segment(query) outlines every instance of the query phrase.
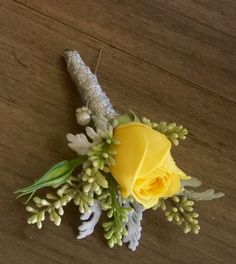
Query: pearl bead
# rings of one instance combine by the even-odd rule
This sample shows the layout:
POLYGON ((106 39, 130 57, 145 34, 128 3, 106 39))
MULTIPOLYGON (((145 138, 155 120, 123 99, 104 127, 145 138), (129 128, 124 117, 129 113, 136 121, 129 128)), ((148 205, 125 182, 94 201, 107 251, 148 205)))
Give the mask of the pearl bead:
POLYGON ((84 126, 88 125, 90 122, 91 118, 90 116, 91 112, 88 108, 88 107, 83 106, 85 107, 78 108, 76 111, 77 122, 79 125, 84 126))

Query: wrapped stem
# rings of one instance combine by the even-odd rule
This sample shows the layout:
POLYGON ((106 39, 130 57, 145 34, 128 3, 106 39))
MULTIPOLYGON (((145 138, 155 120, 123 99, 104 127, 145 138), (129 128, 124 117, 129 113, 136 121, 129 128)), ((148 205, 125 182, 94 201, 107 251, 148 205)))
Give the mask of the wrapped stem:
POLYGON ((77 51, 73 50, 64 50, 64 57, 66 61, 68 71, 72 79, 76 85, 79 93, 84 104, 88 104, 86 103, 89 102, 89 107, 92 112, 96 115, 102 115, 110 119, 117 115, 117 114, 112 105, 109 99, 104 92, 98 82, 96 75, 92 73, 89 67, 87 67, 77 51))

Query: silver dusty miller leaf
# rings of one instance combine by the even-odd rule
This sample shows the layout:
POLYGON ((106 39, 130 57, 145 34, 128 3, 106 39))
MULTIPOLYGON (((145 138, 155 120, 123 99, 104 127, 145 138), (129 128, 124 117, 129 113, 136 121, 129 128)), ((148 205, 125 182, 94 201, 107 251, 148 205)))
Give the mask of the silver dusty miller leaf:
POLYGON ((91 148, 101 142, 102 139, 101 132, 99 129, 94 130, 92 127, 86 127, 86 134, 82 134, 84 133, 74 135, 69 133, 69 134, 66 135, 68 142, 69 140, 68 146, 79 155, 83 155, 87 153, 91 148))
POLYGON ((68 146, 79 155, 84 155, 94 146, 95 146, 101 142, 103 137, 107 135, 113 131, 113 126, 109 124, 109 121, 105 117, 101 115, 97 116, 93 115, 92 118, 93 119, 95 128, 89 127, 88 125, 85 129, 87 133, 82 133, 74 135, 70 133, 66 135, 68 142, 69 140, 68 146))
POLYGON ((90 207, 90 211, 83 213, 80 218, 83 222, 82 223, 78 228, 79 232, 79 234, 77 237, 77 239, 82 239, 89 235, 93 233, 94 229, 100 218, 101 214, 101 210, 100 205, 98 201, 95 201, 93 206, 90 207))
POLYGON ((196 201, 205 200, 210 200, 219 198, 224 196, 224 193, 221 192, 215 193, 214 189, 208 189, 202 192, 197 192, 191 189, 186 189, 186 187, 190 187, 195 188, 200 186, 201 185, 201 181, 193 177, 190 180, 182 181, 181 184, 183 188, 183 191, 178 195, 186 196, 188 199, 196 201))
POLYGON ((141 236, 141 229, 142 231, 141 222, 142 218, 144 210, 145 210, 143 206, 140 204, 136 202, 128 202, 125 204, 133 208, 134 210, 129 213, 128 216, 128 221, 126 225, 126 226, 128 233, 125 237, 124 235, 123 241, 124 243, 128 243, 128 248, 132 250, 134 252, 139 244, 139 240, 141 236))

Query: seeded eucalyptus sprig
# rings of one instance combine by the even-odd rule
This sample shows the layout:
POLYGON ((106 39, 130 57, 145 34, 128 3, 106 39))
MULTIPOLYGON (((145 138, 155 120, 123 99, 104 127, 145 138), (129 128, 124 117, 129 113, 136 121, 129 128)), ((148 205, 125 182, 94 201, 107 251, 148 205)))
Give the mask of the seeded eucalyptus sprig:
POLYGON ((186 139, 187 133, 188 135, 188 130, 181 125, 176 125, 176 123, 158 122, 160 123, 154 122, 152 122, 148 119, 144 117, 141 119, 142 123, 143 123, 151 127, 161 133, 166 135, 172 142, 174 145, 178 145, 180 139, 182 140, 186 139))
POLYGON ((92 192, 93 193, 97 193, 95 194, 100 195, 102 192, 102 188, 108 188, 108 183, 106 179, 106 176, 100 171, 96 169, 92 168, 88 168, 83 172, 82 177, 82 181, 84 182, 83 187, 83 191, 88 194, 92 192))
POLYGON ((116 145, 120 143, 119 141, 113 138, 113 132, 111 129, 108 134, 106 134, 101 143, 91 148, 91 150, 87 153, 88 157, 88 159, 92 164, 95 169, 104 171, 105 173, 109 172, 109 168, 110 166, 115 164, 115 161, 114 156, 118 153, 110 148, 112 144, 116 145))
POLYGON ((95 201, 94 197, 94 193, 85 193, 83 190, 83 184, 76 186, 76 191, 74 197, 74 201, 75 205, 79 206, 79 210, 82 214, 90 211, 90 207, 93 206, 93 205, 95 201))
POLYGON ((128 221, 128 215, 133 209, 129 207, 122 207, 120 204, 117 187, 115 180, 111 177, 109 180, 109 184, 108 193, 100 200, 103 200, 102 205, 102 209, 107 211, 107 217, 111 219, 110 221, 103 223, 103 228, 104 226, 105 233, 104 237, 108 240, 108 244, 111 248, 116 244, 120 246, 123 244, 122 240, 124 235, 125 237, 128 233, 126 228, 126 224, 128 221))
POLYGON ((168 199, 170 201, 172 208, 166 212, 166 216, 168 221, 173 221, 177 224, 182 226, 185 234, 186 233, 192 232, 198 235, 200 228, 198 221, 199 214, 195 212, 193 207, 194 205, 194 201, 190 200, 189 200, 185 197, 174 196, 168 199))
POLYGON ((43 228, 42 227, 42 223, 45 219, 45 214, 47 213, 49 214, 49 218, 55 225, 59 226, 61 222, 61 217, 64 213, 63 207, 67 205, 75 196, 75 190, 70 184, 66 184, 61 187, 61 188, 57 190, 56 194, 50 194, 52 193, 47 194, 45 198, 33 197, 33 201, 35 205, 34 207, 28 206, 27 205, 26 210, 33 214, 27 219, 28 224, 36 224, 39 229, 43 228))
POLYGON ((111 195, 108 189, 104 190, 103 190, 102 194, 98 196, 98 199, 100 203, 101 209, 103 211, 107 211, 112 208, 112 200, 111 195))
POLYGON ((196 234, 198 234, 200 227, 198 223, 198 220, 199 214, 195 212, 193 207, 194 205, 194 201, 188 199, 187 197, 183 196, 172 196, 174 197, 166 198, 160 198, 158 202, 152 209, 155 210, 160 208, 161 210, 166 212, 165 213, 166 218, 169 222, 173 222, 172 221, 178 225, 182 226, 183 228, 184 233, 187 233, 192 232, 196 234))
POLYGON ((50 219, 55 225, 59 226, 61 222, 61 217, 64 213, 63 207, 67 205, 69 202, 74 201, 75 205, 79 206, 79 211, 82 213, 89 212, 90 208, 94 203, 93 193, 86 193, 83 191, 84 183, 80 181, 80 177, 71 177, 66 183, 58 188, 55 194, 50 193, 46 194, 46 198, 35 197, 33 198, 34 206, 27 206, 26 210, 32 214, 27 221, 30 224, 36 224, 39 229, 43 228, 42 227, 42 223, 45 219, 46 214, 48 214, 50 219))

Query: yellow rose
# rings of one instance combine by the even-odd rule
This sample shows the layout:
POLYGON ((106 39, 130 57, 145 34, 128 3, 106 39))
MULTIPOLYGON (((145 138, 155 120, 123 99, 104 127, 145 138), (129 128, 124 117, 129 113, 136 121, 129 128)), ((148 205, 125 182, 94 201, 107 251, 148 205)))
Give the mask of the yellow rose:
POLYGON ((170 197, 179 192, 181 187, 180 183, 180 179, 188 179, 189 177, 181 170, 177 167, 170 153, 171 143, 166 136, 141 123, 134 122, 118 126, 115 130, 114 137, 120 141, 119 145, 114 146, 114 150, 116 150, 118 154, 115 156, 116 164, 110 168, 112 174, 120 186, 121 190, 121 195, 124 197, 131 195, 147 209, 155 205, 161 197, 170 197))

